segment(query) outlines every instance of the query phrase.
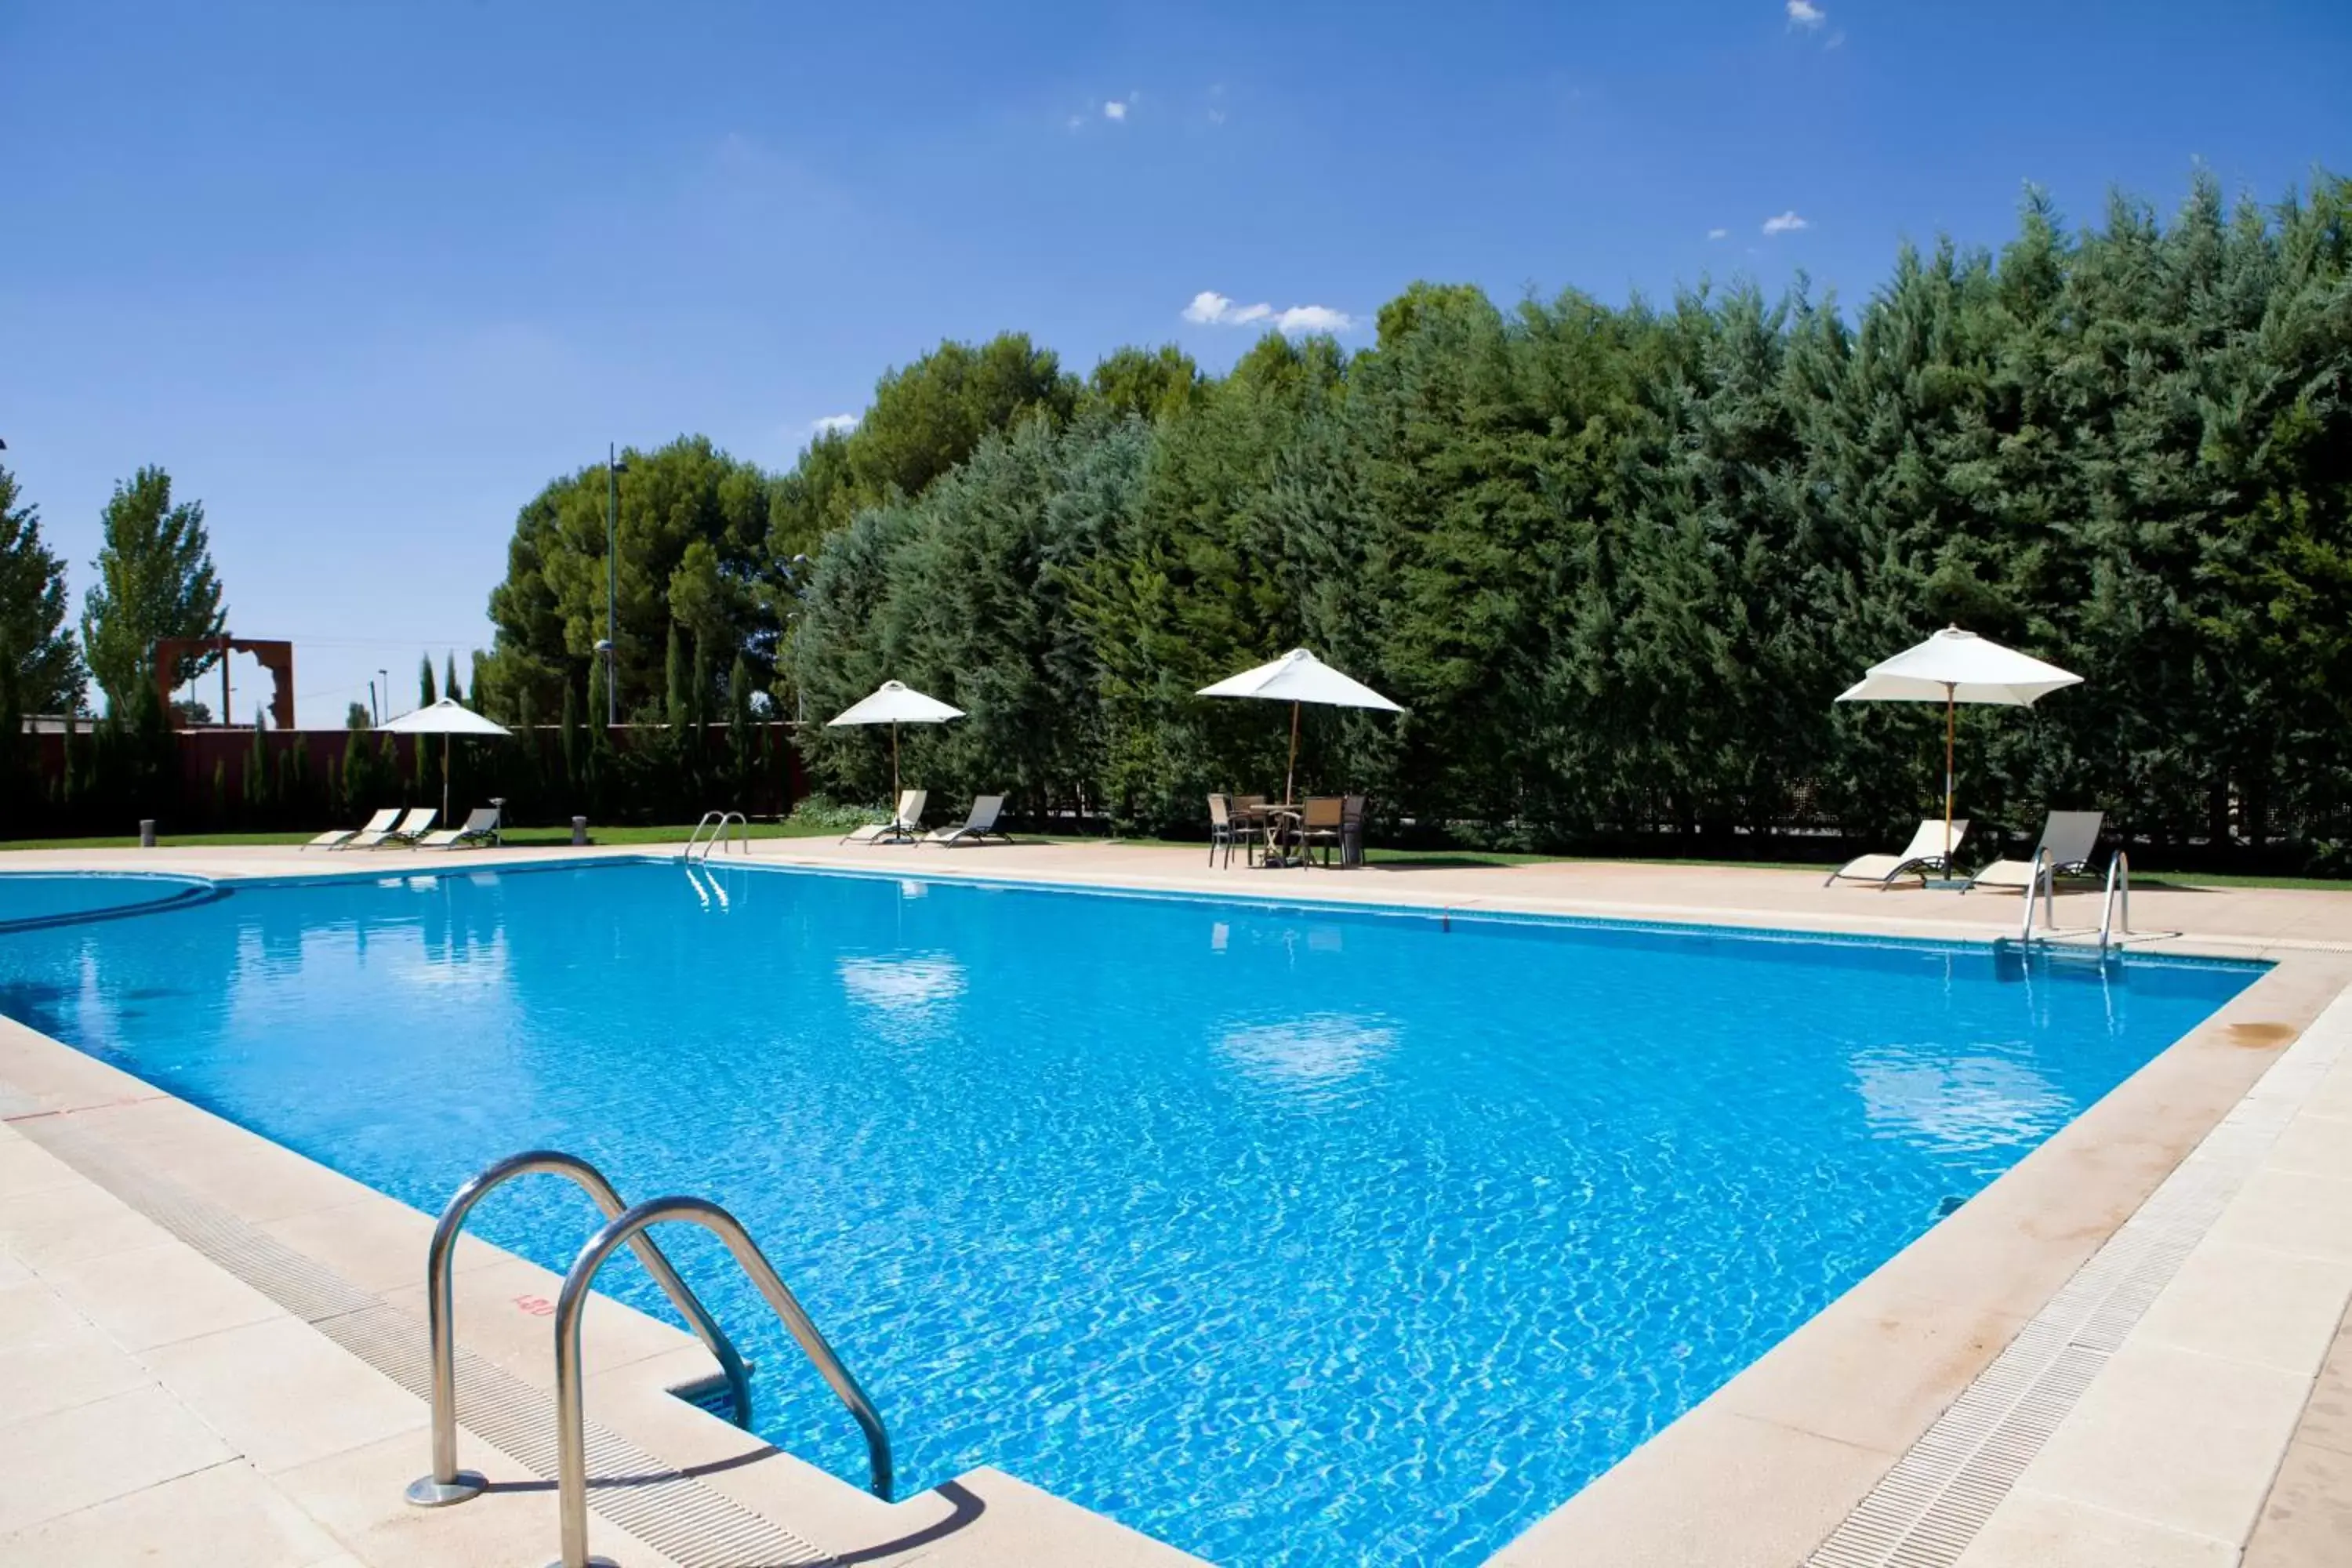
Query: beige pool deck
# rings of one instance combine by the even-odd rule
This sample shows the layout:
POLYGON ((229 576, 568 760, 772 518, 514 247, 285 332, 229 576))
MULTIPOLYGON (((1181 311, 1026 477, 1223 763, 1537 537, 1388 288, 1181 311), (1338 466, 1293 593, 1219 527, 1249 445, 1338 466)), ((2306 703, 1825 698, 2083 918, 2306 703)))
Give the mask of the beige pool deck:
MULTIPOLYGON (((1496 1568, 1874 1568, 2352 1564, 2352 893, 2141 889, 2132 902, 2135 949, 2265 959, 2276 966, 2217 1014, 1771 1352, 1498 1553, 1496 1568)), ((456 1509, 410 1509, 401 1489, 427 1468, 422 1260, 431 1218, 21 1026, 0 1020, 0 1567, 201 1562, 226 1568, 341 1568, 352 1564, 534 1568, 556 1557, 550 1273, 481 1243, 465 1244, 457 1277, 462 1447, 492 1490, 456 1509)), ((691 1337, 600 1297, 586 1326, 593 1546, 624 1564, 1145 1565, 1193 1560, 993 1468, 886 1505, 671 1395, 713 1369, 691 1337)), ((1205 868, 1199 852, 1106 844, 944 849, 767 839, 752 860, 943 876, 1986 941, 2016 933, 2016 900, 1822 887, 1803 873, 1598 863, 1285 871, 1205 868)), ((442 856, 216 849, 7 853, 0 869, 165 869, 220 879, 439 870, 442 856)), ((449 857, 462 868, 670 850, 503 850, 449 857)), ((2060 899, 2061 935, 2086 941, 2099 900, 2085 892, 2060 899)))

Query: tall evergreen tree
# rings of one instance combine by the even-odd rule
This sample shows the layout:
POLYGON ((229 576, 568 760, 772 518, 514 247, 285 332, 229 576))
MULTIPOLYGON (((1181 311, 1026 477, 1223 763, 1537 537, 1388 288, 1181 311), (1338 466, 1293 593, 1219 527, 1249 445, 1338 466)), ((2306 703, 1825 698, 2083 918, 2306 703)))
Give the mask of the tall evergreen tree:
POLYGON ((64 563, 44 542, 37 506, 22 500, 16 477, 0 465, 0 663, 8 666, 17 712, 79 712, 83 701, 86 676, 78 647, 67 625, 68 604, 64 563))

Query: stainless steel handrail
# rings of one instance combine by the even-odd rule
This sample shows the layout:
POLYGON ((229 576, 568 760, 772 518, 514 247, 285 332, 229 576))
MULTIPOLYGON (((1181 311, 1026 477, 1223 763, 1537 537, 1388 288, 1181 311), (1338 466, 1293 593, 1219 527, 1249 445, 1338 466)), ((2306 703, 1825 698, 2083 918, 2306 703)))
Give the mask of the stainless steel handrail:
POLYGON ((707 860, 714 850, 723 854, 730 826, 736 827, 735 840, 740 853, 749 856, 748 818, 742 812, 713 810, 705 813, 691 835, 682 853, 683 858, 691 859, 698 846, 703 849, 703 858, 707 860), (711 828, 711 837, 707 841, 701 837, 706 826, 711 828))
POLYGON ((2021 945, 2031 944, 2033 926, 2033 903, 2037 892, 2044 893, 2047 900, 2045 918, 2047 923, 2054 927, 2054 864, 2051 864, 2048 848, 2037 846, 2031 877, 2025 894, 2024 908, 2020 936, 2021 945))
MULTIPOLYGON (((513 1178, 533 1173, 565 1175, 586 1191, 609 1220, 625 1212, 625 1206, 604 1174, 584 1160, 553 1150, 532 1150, 496 1162, 462 1184, 446 1206, 427 1249, 427 1307, 432 1373, 432 1472, 408 1486, 405 1500, 419 1507, 436 1507, 464 1501, 478 1494, 487 1484, 478 1474, 457 1468, 452 1259, 470 1210, 494 1189, 513 1178)), ((730 1386, 735 1424, 748 1428, 752 1421, 747 1367, 731 1342, 649 1237, 638 1237, 634 1247, 637 1257, 718 1361, 730 1386)))
POLYGON ((2127 854, 2119 848, 2110 861, 2104 897, 2098 945, 2103 954, 2109 946, 2114 927, 2112 923, 2117 910, 2117 900, 2120 893, 2121 932, 2127 936, 2129 932, 2129 874, 2127 854))
POLYGON ((564 1278, 555 1315, 555 1336, 562 1557, 558 1568, 592 1568, 587 1542, 586 1468, 582 1361, 582 1320, 596 1275, 615 1249, 636 1241, 650 1226, 678 1219, 698 1224, 719 1237, 862 1429, 868 1447, 871 1492, 886 1501, 893 1498, 893 1466, 887 1434, 871 1402, 741 1225, 720 1205, 692 1196, 672 1196, 646 1201, 613 1218, 584 1246, 564 1278))

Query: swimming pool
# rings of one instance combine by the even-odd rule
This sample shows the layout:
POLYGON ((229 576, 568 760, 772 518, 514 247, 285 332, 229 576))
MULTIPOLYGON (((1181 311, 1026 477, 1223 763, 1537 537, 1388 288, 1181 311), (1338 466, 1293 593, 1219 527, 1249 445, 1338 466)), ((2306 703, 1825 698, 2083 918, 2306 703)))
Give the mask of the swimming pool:
MULTIPOLYGON (((1804 1321, 2252 980, 2256 965, 2024 961, 1979 948, 1313 908, 736 868, 691 880, 674 860, 496 873, 403 860, 397 874, 175 900, 149 883, 119 889, 143 912, 98 920, 99 883, 73 879, 66 921, 45 923, 57 879, 0 879, 0 1010, 430 1212, 480 1164, 531 1144, 566 1148, 600 1163, 632 1199, 680 1191, 715 1197, 745 1220, 881 1407, 897 1446, 903 1493, 989 1463, 1220 1563, 1478 1563, 1804 1321)), ((857 1434, 734 1272, 683 1232, 664 1239, 757 1364, 762 1435, 856 1482, 865 1461, 857 1434)), ((478 1211, 484 1235, 560 1269, 592 1226, 583 1199, 551 1182, 510 1186, 478 1211)), ((615 1260, 604 1286, 652 1311, 663 1304, 633 1263, 615 1260)))

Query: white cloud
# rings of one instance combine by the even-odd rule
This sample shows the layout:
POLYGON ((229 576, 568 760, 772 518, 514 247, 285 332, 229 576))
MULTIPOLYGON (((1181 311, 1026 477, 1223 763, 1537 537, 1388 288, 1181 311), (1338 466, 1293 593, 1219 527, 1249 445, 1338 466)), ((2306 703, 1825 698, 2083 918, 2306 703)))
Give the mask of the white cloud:
POLYGON ((1352 316, 1326 306, 1307 304, 1277 310, 1265 301, 1239 306, 1229 297, 1207 289, 1196 295, 1181 312, 1182 319, 1201 325, 1244 326, 1266 321, 1283 333, 1339 332, 1349 330, 1355 325, 1352 316))
POLYGON ((1216 108, 1211 108, 1207 113, 1207 118, 1210 123, 1215 125, 1223 125, 1227 118, 1223 110, 1216 108))
POLYGON ((1204 290, 1196 295, 1181 313, 1184 320, 1202 324, 1217 324, 1227 321, 1227 313, 1234 308, 1231 298, 1212 291, 1204 290))
POLYGON ((1275 317, 1275 325, 1284 333, 1311 332, 1339 332, 1348 331, 1354 325, 1353 319, 1346 313, 1320 305, 1302 305, 1284 310, 1275 317))
POLYGON ((1792 210, 1789 210, 1769 218, 1762 224, 1761 232, 1768 237, 1793 231, 1804 230, 1810 226, 1809 221, 1792 210))
POLYGON ((1816 30, 1827 21, 1827 11, 1805 0, 1787 0, 1786 11, 1790 25, 1816 30))
POLYGON ((856 414, 845 413, 824 416, 812 421, 808 432, 813 436, 845 433, 856 428, 863 416, 856 414))
POLYGON ((1706 238, 1710 241, 1719 241, 1727 237, 1729 231, 1724 227, 1715 227, 1709 229, 1706 234, 1706 238))
POLYGON ((1115 121, 1123 121, 1127 117, 1131 102, 1128 100, 1112 100, 1105 102, 1102 107, 1102 112, 1105 117, 1115 121))

